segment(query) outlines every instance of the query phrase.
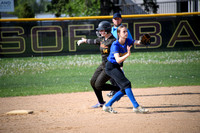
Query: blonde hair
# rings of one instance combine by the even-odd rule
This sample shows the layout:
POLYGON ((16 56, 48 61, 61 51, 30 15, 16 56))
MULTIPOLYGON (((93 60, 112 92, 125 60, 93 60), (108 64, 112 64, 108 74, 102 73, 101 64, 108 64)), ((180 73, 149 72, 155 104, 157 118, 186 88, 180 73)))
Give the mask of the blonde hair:
POLYGON ((117 28, 117 39, 119 39, 119 35, 118 34, 120 34, 121 29, 125 27, 126 28, 124 25, 121 25, 117 28))

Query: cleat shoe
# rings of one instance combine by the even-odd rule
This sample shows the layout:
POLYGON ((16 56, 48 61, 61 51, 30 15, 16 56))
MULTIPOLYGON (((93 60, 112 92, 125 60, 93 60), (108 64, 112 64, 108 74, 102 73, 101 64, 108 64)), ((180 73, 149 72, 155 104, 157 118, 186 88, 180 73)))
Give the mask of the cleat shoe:
POLYGON ((114 110, 113 109, 111 106, 106 107, 104 104, 103 109, 103 111, 116 114, 118 112, 114 110))
POLYGON ((112 91, 106 95, 111 98, 112 97, 113 97, 116 92, 117 91, 112 91))
POLYGON ((140 106, 136 108, 133 107, 133 112, 138 113, 148 113, 149 111, 149 110, 144 108, 140 106))
POLYGON ((95 105, 91 107, 94 108, 98 108, 103 107, 103 106, 105 103, 102 104, 98 103, 95 105))

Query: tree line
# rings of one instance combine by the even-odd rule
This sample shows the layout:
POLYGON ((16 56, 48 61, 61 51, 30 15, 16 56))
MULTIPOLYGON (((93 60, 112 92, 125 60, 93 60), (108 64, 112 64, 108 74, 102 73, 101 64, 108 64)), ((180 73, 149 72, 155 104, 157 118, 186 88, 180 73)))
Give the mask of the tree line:
MULTIPOLYGON (((44 13, 51 13, 55 15, 57 17, 61 17, 59 16, 63 15, 67 17, 84 16, 95 16, 108 15, 111 13, 118 12, 122 11, 119 5, 119 0, 29 0, 27 3, 27 0, 14 0, 15 10, 14 12, 10 13, 11 14, 15 15, 19 18, 34 18, 35 14, 44 13)), ((157 13, 157 9, 159 8, 156 2, 156 0, 143 0, 143 4, 142 5, 147 13, 151 11, 154 13, 157 13)))

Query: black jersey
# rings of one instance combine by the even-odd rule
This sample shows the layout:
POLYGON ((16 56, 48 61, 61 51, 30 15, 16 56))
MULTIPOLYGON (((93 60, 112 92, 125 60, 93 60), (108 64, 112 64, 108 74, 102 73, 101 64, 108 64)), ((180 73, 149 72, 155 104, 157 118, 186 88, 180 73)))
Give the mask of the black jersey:
POLYGON ((107 61, 107 57, 108 57, 110 52, 110 48, 113 42, 116 40, 114 36, 112 35, 106 40, 105 41, 105 37, 99 37, 95 39, 87 39, 87 43, 89 44, 93 44, 98 45, 100 46, 100 50, 102 58, 102 62, 104 65, 107 61))

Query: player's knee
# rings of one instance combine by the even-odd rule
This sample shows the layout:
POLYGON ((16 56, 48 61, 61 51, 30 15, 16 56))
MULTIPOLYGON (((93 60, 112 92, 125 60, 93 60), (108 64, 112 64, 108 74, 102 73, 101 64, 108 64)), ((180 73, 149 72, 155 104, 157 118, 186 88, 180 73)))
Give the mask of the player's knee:
POLYGON ((123 90, 119 90, 124 94, 126 94, 125 89, 121 89, 123 90))
POLYGON ((130 81, 126 81, 123 85, 123 89, 130 88, 131 88, 131 82, 130 81))
POLYGON ((91 86, 94 88, 95 88, 95 81, 96 80, 92 79, 90 81, 91 86))
POLYGON ((95 88, 100 91, 102 90, 102 86, 104 86, 100 83, 96 82, 95 84, 95 88))

